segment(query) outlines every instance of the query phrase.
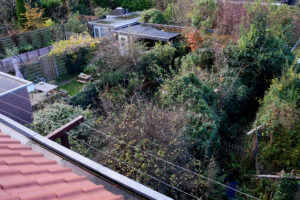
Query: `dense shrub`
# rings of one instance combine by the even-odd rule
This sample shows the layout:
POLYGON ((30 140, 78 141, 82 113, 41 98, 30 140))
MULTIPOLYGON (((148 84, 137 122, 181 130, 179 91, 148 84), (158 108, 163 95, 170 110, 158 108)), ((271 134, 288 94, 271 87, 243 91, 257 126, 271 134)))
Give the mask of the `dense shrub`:
POLYGON ((282 178, 284 179, 281 179, 276 191, 274 195, 274 196, 273 200, 294 200, 295 198, 296 191, 297 187, 297 182, 296 180, 292 180, 287 178, 282 178))
MULTIPOLYGON (((90 110, 84 110, 77 106, 74 107, 69 105, 62 102, 57 102, 53 104, 48 104, 41 110, 34 112, 34 120, 32 124, 32 129, 39 133, 43 135, 47 135, 79 116, 83 116, 85 119, 85 123, 93 127, 95 127, 94 119, 90 110)), ((86 129, 84 126, 80 126, 70 132, 73 135, 81 139, 87 140, 90 134, 90 130, 86 129)))
POLYGON ((78 106, 80 106, 85 109, 89 108, 93 109, 94 113, 96 113, 100 115, 106 115, 103 108, 102 102, 100 98, 100 94, 106 86, 111 87, 115 86, 121 82, 124 81, 125 77, 123 71, 115 71, 117 72, 113 72, 105 74, 101 77, 100 76, 99 80, 88 84, 76 95, 70 98, 71 99, 67 102, 71 105, 78 106))
POLYGON ((146 48, 142 43, 138 43, 133 41, 127 43, 125 49, 126 49, 125 53, 120 51, 120 47, 115 40, 111 39, 103 39, 96 50, 95 55, 91 62, 91 63, 97 67, 97 73, 102 74, 113 71, 121 70, 125 71, 130 72, 136 71, 142 57, 146 48))
POLYGON ((145 75, 146 79, 151 81, 153 82, 160 83, 171 73, 172 69, 172 65, 175 58, 174 57, 176 52, 176 48, 169 44, 162 45, 161 43, 157 43, 153 48, 144 54, 140 62, 140 63, 138 71, 145 75))
POLYGON ((107 15, 110 11, 111 13, 111 9, 107 8, 98 7, 94 9, 94 12, 95 16, 102 18, 104 18, 106 14, 107 15))
POLYGON ((25 3, 24 0, 17 0, 16 3, 16 12, 18 19, 18 24, 21 28, 25 22, 25 19, 24 14, 26 11, 25 7, 25 3))
POLYGON ((79 20, 79 12, 75 12, 77 13, 72 14, 69 18, 66 24, 70 28, 73 33, 80 33, 87 32, 88 30, 87 25, 79 20))
POLYGON ((294 169, 300 171, 299 165, 300 159, 300 103, 300 75, 291 69, 288 73, 283 76, 281 80, 274 80, 268 92, 265 96, 260 107, 255 124, 260 125, 264 124, 265 128, 263 132, 263 136, 259 144, 260 146, 260 150, 258 154, 259 161, 263 168, 262 170, 265 170, 273 172, 278 172, 283 169, 287 171, 294 169))
POLYGON ((210 69, 212 66, 214 62, 214 54, 212 50, 207 48, 203 48, 205 49, 199 49, 195 52, 190 53, 181 59, 182 67, 183 70, 189 70, 194 69, 198 67, 204 69, 210 69))
POLYGON ((120 6, 130 10, 131 11, 140 11, 144 10, 149 9, 153 6, 153 1, 151 0, 117 0, 119 1, 118 4, 120 6))
POLYGON ((195 0, 192 5, 192 10, 190 16, 192 26, 193 26, 199 29, 201 28, 204 30, 209 28, 213 28, 215 19, 215 14, 217 6, 216 2, 212 0, 195 0))
POLYGON ((230 67, 238 68, 241 72, 241 78, 244 84, 250 88, 251 88, 251 96, 262 96, 264 92, 268 87, 272 78, 280 76, 282 71, 293 62, 294 58, 288 46, 284 42, 273 36, 271 32, 266 27, 267 23, 267 19, 264 13, 257 16, 254 24, 251 24, 249 30, 242 33, 241 37, 238 42, 238 44, 225 50, 225 54, 227 54, 229 58, 229 63, 230 67))
POLYGON ((152 23, 161 24, 165 24, 167 21, 163 13, 157 9, 153 8, 154 9, 150 9, 143 12, 139 21, 142 23, 152 23))
POLYGON ((162 105, 166 107, 175 106, 175 109, 186 109, 188 121, 185 129, 185 133, 188 138, 188 140, 194 144, 192 148, 196 152, 196 156, 204 159, 206 154, 210 159, 217 151, 220 144, 220 138, 218 134, 218 131, 220 119, 218 111, 218 106, 217 95, 212 90, 212 89, 199 80, 192 72, 188 74, 185 74, 176 76, 172 79, 167 81, 162 87, 159 92, 159 98, 162 105))
POLYGON ((164 12, 166 20, 166 21, 168 24, 179 25, 183 26, 185 22, 185 17, 186 19, 184 12, 183 14, 183 10, 181 10, 178 4, 179 3, 173 2, 171 3, 169 3, 165 11, 164 12))
MULTIPOLYGON (((188 151, 188 147, 183 138, 184 116, 182 112, 161 109, 156 106, 146 102, 138 102, 137 100, 136 104, 126 104, 123 110, 117 114, 104 120, 100 123, 101 131, 109 134, 120 139, 122 142, 115 141, 111 143, 110 137, 107 137, 108 141, 105 150, 109 152, 112 156, 117 158, 142 172, 158 178, 163 181, 169 184, 191 192, 197 196, 207 197, 206 186, 206 181, 194 175, 174 167, 158 159, 152 157, 125 144, 128 144, 144 151, 150 152, 151 154, 201 174, 204 167, 200 161, 195 159, 188 151)), ((156 190, 177 199, 189 199, 191 198, 177 191, 134 170, 108 157, 99 155, 98 160, 111 168, 156 190)), ((210 177, 216 177, 216 165, 211 164, 210 167, 210 177)), ((215 193, 212 187, 212 193, 215 193)))
POLYGON ((270 6, 269 8, 270 28, 273 34, 280 39, 284 41, 292 48, 296 42, 299 38, 300 30, 300 8, 295 6, 283 5, 281 6, 270 6))

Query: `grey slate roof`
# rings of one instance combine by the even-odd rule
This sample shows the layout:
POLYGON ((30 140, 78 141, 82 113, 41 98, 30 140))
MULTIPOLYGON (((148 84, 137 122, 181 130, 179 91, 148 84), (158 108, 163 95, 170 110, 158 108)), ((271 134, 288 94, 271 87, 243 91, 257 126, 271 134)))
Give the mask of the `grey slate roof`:
POLYGON ((155 40, 164 41, 169 41, 174 38, 180 35, 180 33, 178 33, 166 32, 157 28, 149 26, 145 26, 140 24, 138 24, 114 31, 115 33, 122 34, 130 35, 138 37, 138 38, 155 40))

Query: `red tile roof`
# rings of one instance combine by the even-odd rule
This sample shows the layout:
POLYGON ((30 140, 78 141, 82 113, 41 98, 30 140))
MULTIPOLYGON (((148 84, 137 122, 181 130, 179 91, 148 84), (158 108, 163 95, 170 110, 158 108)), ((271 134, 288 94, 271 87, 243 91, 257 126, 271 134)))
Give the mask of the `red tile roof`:
POLYGON ((64 168, 60 166, 54 161, 46 159, 43 154, 34 152, 31 147, 22 145, 18 140, 11 139, 11 137, 0 132, 0 199, 3 200, 122 200, 124 196, 113 194, 105 189, 103 185, 96 185, 88 180, 85 176, 79 176, 72 172, 71 168, 64 168))

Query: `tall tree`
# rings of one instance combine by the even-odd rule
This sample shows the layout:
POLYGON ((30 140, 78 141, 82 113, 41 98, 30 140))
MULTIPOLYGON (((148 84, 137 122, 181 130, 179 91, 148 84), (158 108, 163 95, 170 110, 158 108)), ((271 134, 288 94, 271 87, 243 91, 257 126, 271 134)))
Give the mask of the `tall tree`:
POLYGON ((18 20, 18 24, 21 28, 22 27, 25 21, 24 15, 26 11, 25 6, 25 4, 24 0, 17 0, 16 3, 16 8, 18 20))

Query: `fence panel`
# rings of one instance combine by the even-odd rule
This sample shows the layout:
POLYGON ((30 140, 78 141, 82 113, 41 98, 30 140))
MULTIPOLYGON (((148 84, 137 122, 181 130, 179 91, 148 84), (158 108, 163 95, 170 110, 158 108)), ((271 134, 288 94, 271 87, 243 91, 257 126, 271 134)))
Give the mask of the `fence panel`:
POLYGON ((44 78, 48 81, 50 81, 58 78, 57 68, 54 56, 44 56, 40 58, 40 62, 41 68, 43 72, 44 78))

